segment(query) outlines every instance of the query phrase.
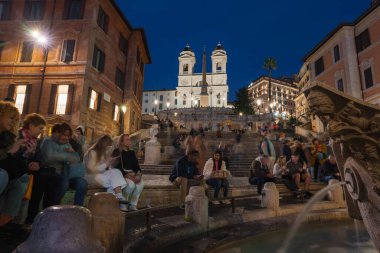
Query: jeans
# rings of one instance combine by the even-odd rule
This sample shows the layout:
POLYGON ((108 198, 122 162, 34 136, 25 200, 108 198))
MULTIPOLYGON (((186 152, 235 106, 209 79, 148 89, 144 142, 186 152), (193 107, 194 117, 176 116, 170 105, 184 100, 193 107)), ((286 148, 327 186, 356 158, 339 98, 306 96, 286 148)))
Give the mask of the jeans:
POLYGON ((268 182, 275 182, 275 178, 265 177, 253 177, 249 179, 249 183, 253 185, 257 185, 257 192, 260 196, 262 194, 262 190, 265 183, 268 182))
POLYGON ((217 199, 219 196, 219 192, 222 186, 223 188, 223 196, 226 197, 227 197, 229 188, 229 183, 227 179, 216 178, 212 178, 207 180, 206 179, 206 183, 211 186, 214 187, 214 199, 217 199))
POLYGON ((61 188, 60 198, 60 202, 66 192, 69 188, 74 189, 75 189, 74 201, 73 205, 83 206, 84 204, 85 198, 87 191, 88 185, 87 181, 83 178, 79 177, 75 178, 71 178, 69 179, 66 175, 63 179, 62 190, 61 188))
POLYGON ((324 176, 323 178, 323 182, 328 183, 330 183, 328 182, 332 179, 336 179, 340 181, 341 179, 342 178, 337 176, 331 175, 329 176, 324 176))
POLYGON ((55 168, 50 167, 48 168, 45 167, 40 169, 39 171, 35 173, 33 185, 31 198, 29 202, 28 211, 28 215, 25 222, 27 224, 32 224, 39 210, 39 205, 43 196, 43 209, 51 206, 60 204, 61 190, 63 188, 64 176, 56 173, 55 168))
POLYGON ((1 169, 0 170, 0 195, 2 194, 6 187, 7 187, 9 178, 8 179, 8 174, 5 170, 1 169))
POLYGON ((285 185, 288 189, 292 191, 296 191, 297 189, 297 187, 295 183, 291 177, 290 176, 286 176, 281 178, 276 178, 275 184, 276 183, 281 183, 285 185))
POLYGON ((22 203, 22 200, 27 188, 29 181, 29 175, 25 174, 24 175, 18 178, 11 180, 8 185, 5 191, 4 197, 5 199, 5 203, 3 213, 12 216, 12 218, 16 217, 19 213, 20 208, 22 203))
POLYGON ((180 188, 180 203, 183 204, 185 203, 185 199, 189 189, 192 186, 202 186, 204 185, 204 181, 202 180, 194 179, 190 179, 183 177, 177 177, 173 182, 174 185, 180 188))
POLYGON ((141 182, 137 184, 136 184, 131 180, 127 178, 126 179, 127 185, 124 189, 123 187, 123 193, 127 201, 133 206, 137 206, 138 201, 141 193, 142 193, 144 187, 144 183, 141 179, 141 182))

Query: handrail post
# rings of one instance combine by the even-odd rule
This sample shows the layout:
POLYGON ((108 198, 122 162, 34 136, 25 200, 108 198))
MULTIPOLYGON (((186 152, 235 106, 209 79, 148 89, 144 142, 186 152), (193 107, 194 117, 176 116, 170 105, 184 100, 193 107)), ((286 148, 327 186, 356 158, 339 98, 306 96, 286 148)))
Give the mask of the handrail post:
POLYGON ((146 214, 146 230, 148 234, 151 232, 151 224, 150 213, 149 210, 146 214))

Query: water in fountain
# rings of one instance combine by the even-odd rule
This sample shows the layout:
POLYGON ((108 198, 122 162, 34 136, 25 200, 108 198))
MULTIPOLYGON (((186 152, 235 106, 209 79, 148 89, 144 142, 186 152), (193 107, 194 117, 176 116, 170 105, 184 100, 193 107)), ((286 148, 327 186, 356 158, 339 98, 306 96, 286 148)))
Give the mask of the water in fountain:
POLYGON ((303 211, 298 215, 284 241, 281 247, 277 252, 278 253, 287 253, 287 249, 289 245, 295 234, 298 230, 303 221, 305 216, 310 210, 313 205, 324 198, 328 191, 334 188, 345 184, 345 182, 340 182, 333 184, 329 185, 322 189, 318 192, 309 200, 305 206, 303 211))

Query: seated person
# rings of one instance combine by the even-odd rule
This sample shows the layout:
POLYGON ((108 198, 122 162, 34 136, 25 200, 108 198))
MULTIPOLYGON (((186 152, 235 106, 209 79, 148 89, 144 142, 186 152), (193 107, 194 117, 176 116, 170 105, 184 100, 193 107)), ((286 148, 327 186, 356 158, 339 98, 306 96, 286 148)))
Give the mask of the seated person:
MULTIPOLYGON (((207 184, 214 187, 214 199, 215 199, 212 203, 217 205, 221 203, 217 199, 219 195, 220 188, 223 187, 223 197, 227 197, 228 194, 229 184, 227 177, 229 172, 226 168, 226 164, 222 159, 222 154, 220 150, 216 150, 214 153, 213 158, 210 158, 206 163, 203 172, 207 184)), ((221 202, 225 204, 230 204, 230 200, 222 200, 221 202)))
POLYGON ((280 156, 274 166, 273 172, 275 179, 275 183, 281 183, 285 184, 288 189, 292 191, 296 191, 298 189, 297 188, 289 173, 289 171, 286 167, 287 161, 286 162, 286 157, 287 156, 284 155, 280 156))
POLYGON ((195 150, 190 150, 187 155, 183 156, 183 157, 176 161, 175 165, 169 179, 173 184, 180 188, 180 208, 184 210, 185 204, 185 198, 187 194, 188 188, 190 186, 202 185, 202 178, 203 176, 199 174, 197 167, 197 162, 199 158, 199 152, 195 150))
POLYGON ((334 179, 341 180, 341 177, 336 163, 336 159, 334 155, 329 155, 328 159, 325 162, 322 166, 319 172, 319 177, 320 181, 327 183, 330 181, 328 180, 334 179))
POLYGON ((291 159, 291 160, 287 162, 286 167, 289 171, 289 173, 291 177, 296 185, 298 191, 300 191, 301 190, 300 183, 302 179, 304 182, 304 189, 306 192, 306 196, 309 196, 308 197, 312 195, 309 191, 310 184, 311 180, 311 175, 307 172, 306 167, 306 163, 302 163, 300 159, 299 154, 296 152, 292 154, 291 159))
POLYGON ((260 156, 256 158, 254 162, 253 167, 250 171, 249 179, 249 183, 253 185, 257 185, 257 192, 260 196, 262 194, 262 190, 265 182, 273 182, 275 181, 274 177, 272 173, 271 174, 268 167, 269 161, 269 156, 267 155, 260 155, 260 156))

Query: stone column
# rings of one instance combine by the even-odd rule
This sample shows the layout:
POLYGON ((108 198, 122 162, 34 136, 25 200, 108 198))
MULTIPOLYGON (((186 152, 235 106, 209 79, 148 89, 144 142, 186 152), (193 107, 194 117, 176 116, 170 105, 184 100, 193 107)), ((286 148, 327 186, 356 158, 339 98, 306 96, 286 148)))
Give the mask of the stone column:
POLYGON ((148 141, 145 146, 145 157, 144 164, 155 165, 161 164, 160 163, 161 157, 161 144, 157 141, 158 142, 154 142, 148 141))
POLYGON ((275 183, 271 182, 268 182, 264 184, 264 185, 262 193, 262 199, 261 206, 271 210, 275 212, 276 214, 279 210, 279 191, 278 191, 276 186, 275 183))
POLYGON ((205 229, 207 229, 208 225, 208 199, 206 195, 205 196, 205 191, 204 187, 200 186, 192 186, 189 191, 189 193, 186 197, 185 202, 185 220, 190 220, 195 222, 201 225, 205 229))
MULTIPOLYGON (((328 192, 328 199, 331 201, 335 202, 340 207, 346 207, 346 203, 344 199, 342 186, 338 185, 340 186, 337 186, 328 192)), ((335 179, 331 179, 330 181, 329 179, 328 185, 335 184, 339 182, 339 181, 335 179)))
POLYGON ((102 244, 105 248, 105 253, 123 253, 123 243, 125 234, 124 232, 125 220, 125 216, 120 210, 119 206, 119 202, 116 198, 112 193, 108 193, 100 192, 102 193, 97 193, 91 197, 88 206, 93 216, 92 225, 95 236, 102 244))
POLYGON ((69 253, 75 253, 79 252, 84 253, 104 253, 105 251, 99 241, 94 237, 91 225, 91 214, 89 210, 83 207, 73 206, 53 206, 42 211, 36 218, 33 224, 32 232, 27 240, 16 248, 15 253, 69 253))

